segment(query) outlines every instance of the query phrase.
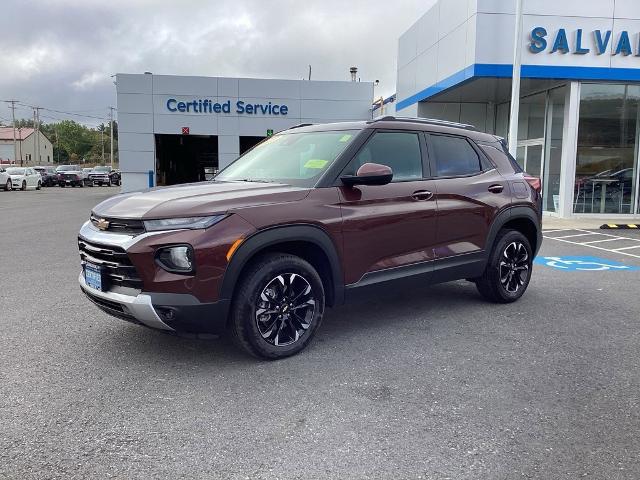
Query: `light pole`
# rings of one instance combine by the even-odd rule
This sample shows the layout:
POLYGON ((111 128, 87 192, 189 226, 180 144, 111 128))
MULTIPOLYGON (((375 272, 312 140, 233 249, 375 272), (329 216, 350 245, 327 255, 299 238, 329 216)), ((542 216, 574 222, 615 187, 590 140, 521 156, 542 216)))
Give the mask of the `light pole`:
POLYGON ((516 0, 516 8, 514 44, 512 79, 511 98, 509 126, 508 143, 509 152, 515 158, 517 153, 518 131, 519 106, 520 92, 521 60, 522 41, 521 43, 522 29, 522 8, 523 0, 516 0))

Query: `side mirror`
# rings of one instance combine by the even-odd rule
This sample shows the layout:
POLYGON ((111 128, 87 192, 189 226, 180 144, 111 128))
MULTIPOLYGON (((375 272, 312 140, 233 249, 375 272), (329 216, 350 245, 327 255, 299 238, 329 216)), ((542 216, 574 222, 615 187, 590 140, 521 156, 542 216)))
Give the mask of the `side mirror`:
POLYGON ((341 177, 341 181, 346 185, 350 186, 361 185, 385 185, 391 182, 393 175, 393 171, 389 166, 373 163, 365 163, 357 170, 356 175, 346 175, 341 177))

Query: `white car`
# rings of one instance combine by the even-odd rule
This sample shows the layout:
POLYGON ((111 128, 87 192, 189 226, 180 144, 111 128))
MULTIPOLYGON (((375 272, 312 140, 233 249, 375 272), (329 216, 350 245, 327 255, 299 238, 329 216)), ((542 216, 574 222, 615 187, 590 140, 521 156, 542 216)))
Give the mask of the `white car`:
POLYGON ((11 179, 13 189, 18 189, 22 190, 33 189, 40 190, 42 183, 42 177, 37 171, 30 167, 10 167, 5 170, 9 175, 11 179))
POLYGON ((0 188, 2 188, 6 191, 8 191, 12 190, 12 182, 10 176, 6 171, 4 167, 0 166, 0 188))

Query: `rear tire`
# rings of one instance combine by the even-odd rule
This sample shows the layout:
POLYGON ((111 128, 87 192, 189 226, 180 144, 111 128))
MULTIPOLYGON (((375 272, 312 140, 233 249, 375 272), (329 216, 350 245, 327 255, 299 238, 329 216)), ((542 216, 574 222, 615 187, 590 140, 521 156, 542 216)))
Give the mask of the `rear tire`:
POLYGON ((267 359, 278 359, 296 354, 309 344, 322 321, 325 304, 325 294, 321 278, 314 268, 305 260, 289 254, 274 253, 259 257, 249 266, 238 283, 231 308, 231 328, 234 339, 241 348, 255 357, 267 359))
POLYGON ((497 303, 510 303, 516 301, 523 295, 527 288, 531 277, 533 254, 529 241, 520 231, 504 229, 498 233, 484 273, 474 280, 479 293, 487 300, 497 303))

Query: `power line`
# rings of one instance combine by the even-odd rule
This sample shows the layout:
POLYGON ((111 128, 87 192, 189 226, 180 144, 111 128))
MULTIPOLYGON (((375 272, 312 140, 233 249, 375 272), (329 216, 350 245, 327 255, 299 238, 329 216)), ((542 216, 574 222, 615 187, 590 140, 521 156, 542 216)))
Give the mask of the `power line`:
MULTIPOLYGON (((33 109, 34 108, 38 108, 42 110, 72 116, 95 119, 105 121, 109 119, 109 117, 103 117, 92 115, 83 114, 70 111, 66 111, 33 105, 19 101, 13 100, 15 104, 23 108, 33 109)), ((11 102, 11 100, 3 100, 6 102, 11 102)))

